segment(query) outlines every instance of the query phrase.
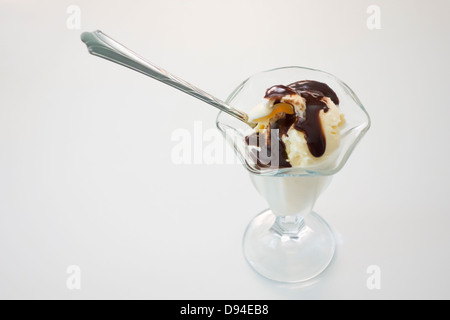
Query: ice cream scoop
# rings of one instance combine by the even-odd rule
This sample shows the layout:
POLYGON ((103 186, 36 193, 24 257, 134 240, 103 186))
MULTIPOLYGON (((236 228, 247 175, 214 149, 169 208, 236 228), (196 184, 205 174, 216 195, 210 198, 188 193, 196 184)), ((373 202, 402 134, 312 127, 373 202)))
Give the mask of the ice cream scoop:
POLYGON ((344 123, 344 117, 339 107, 339 100, 335 92, 325 83, 309 80, 303 80, 286 85, 277 85, 267 88, 263 101, 255 107, 248 115, 249 121, 256 123, 254 131, 246 137, 246 142, 250 149, 250 157, 256 162, 259 167, 277 167, 281 168, 292 167, 308 167, 324 160, 339 147, 340 137, 339 127, 344 123))

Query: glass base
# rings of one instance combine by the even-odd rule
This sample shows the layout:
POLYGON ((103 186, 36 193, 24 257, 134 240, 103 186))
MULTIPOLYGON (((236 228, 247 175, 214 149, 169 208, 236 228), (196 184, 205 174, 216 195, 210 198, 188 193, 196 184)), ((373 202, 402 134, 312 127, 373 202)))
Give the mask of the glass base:
POLYGON ((255 217, 248 226, 243 239, 243 249, 246 260, 257 273, 269 279, 281 282, 296 283, 310 280, 323 272, 330 263, 334 255, 336 246, 335 239, 329 225, 317 214, 312 212, 304 217, 297 217, 288 223, 291 227, 280 226, 276 215, 269 209, 255 217))

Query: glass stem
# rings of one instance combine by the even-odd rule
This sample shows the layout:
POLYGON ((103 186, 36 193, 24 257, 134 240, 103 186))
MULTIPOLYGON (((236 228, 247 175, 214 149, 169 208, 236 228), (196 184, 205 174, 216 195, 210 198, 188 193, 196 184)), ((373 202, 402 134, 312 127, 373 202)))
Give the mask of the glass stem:
POLYGON ((290 238, 297 238, 300 232, 305 225, 304 218, 299 215, 294 216, 277 216, 276 220, 271 228, 271 230, 280 236, 286 236, 290 238))

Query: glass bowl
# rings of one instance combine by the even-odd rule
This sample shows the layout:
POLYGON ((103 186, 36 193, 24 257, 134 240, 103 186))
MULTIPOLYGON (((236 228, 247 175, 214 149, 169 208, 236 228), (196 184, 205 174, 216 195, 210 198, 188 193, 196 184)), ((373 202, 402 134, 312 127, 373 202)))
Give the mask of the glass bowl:
POLYGON ((245 257, 250 266, 264 277, 280 282, 295 283, 312 279, 321 273, 330 264, 335 252, 335 240, 331 229, 322 217, 311 210, 317 199, 330 182, 333 175, 342 169, 357 144, 370 127, 370 118, 357 96, 345 83, 329 73, 309 68, 292 66, 274 69, 255 74, 240 84, 230 95, 226 101, 230 106, 248 113, 255 106, 261 102, 267 88, 280 84, 285 85, 302 80, 313 80, 325 83, 335 91, 340 101, 339 106, 346 120, 340 129, 340 145, 330 156, 315 165, 302 168, 260 168, 249 158, 249 148, 245 141, 245 136, 252 132, 251 128, 244 123, 223 112, 218 113, 216 124, 226 140, 234 149, 237 156, 248 171, 253 184, 257 190, 268 203, 270 208, 257 215, 249 224, 244 236, 243 247, 245 257))

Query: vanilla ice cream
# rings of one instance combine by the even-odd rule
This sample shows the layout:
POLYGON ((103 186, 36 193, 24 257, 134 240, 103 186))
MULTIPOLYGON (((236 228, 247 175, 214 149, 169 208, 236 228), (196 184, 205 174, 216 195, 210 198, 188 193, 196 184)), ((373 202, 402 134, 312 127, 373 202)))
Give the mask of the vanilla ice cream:
POLYGON ((287 86, 281 85, 273 86, 267 90, 263 101, 254 108, 249 114, 249 121, 256 124, 253 132, 246 137, 246 142, 251 149, 252 157, 260 167, 308 167, 316 164, 324 160, 339 147, 340 137, 339 127, 344 123, 344 117, 339 107, 339 98, 327 84, 315 81, 306 80, 296 82, 287 86))

